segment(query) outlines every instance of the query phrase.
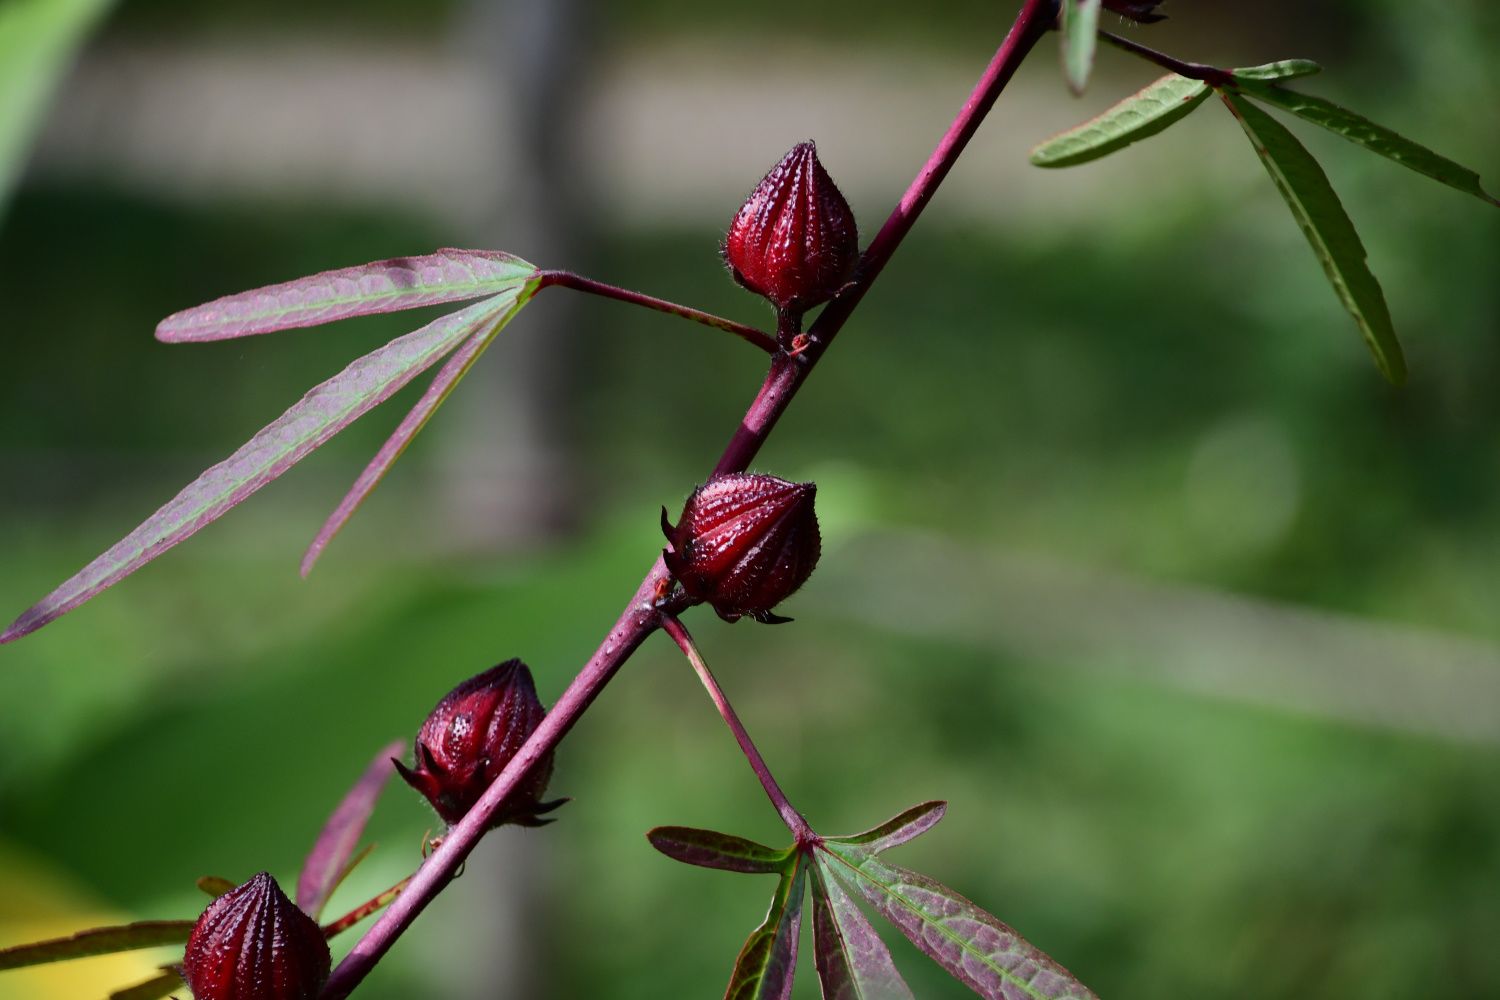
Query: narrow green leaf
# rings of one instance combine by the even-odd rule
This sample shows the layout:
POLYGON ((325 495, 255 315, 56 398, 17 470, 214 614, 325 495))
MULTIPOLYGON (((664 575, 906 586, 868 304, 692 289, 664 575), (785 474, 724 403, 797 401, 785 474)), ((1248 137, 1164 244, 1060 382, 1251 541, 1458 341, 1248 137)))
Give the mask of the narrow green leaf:
POLYGON ((1075 95, 1081 95, 1085 90, 1095 56, 1101 0, 1062 0, 1060 31, 1064 74, 1070 88, 1075 95))
POLYGON ((1273 81, 1313 75, 1321 72, 1322 68, 1318 63, 1304 59, 1288 59, 1260 65, 1233 69, 1231 73, 1236 79, 1244 81, 1273 81))
POLYGON ((725 1000, 788 1000, 792 989, 800 934, 806 872, 803 854, 798 854, 796 863, 782 875, 765 920, 749 937, 739 953, 725 995, 725 1000))
POLYGON ((1100 115, 1039 145, 1031 152, 1030 159, 1034 165, 1051 168, 1071 166, 1097 159, 1162 131, 1191 112, 1210 94, 1210 88, 1206 83, 1170 73, 1108 109, 1100 115))
POLYGON ((199 889, 211 897, 216 898, 227 893, 235 888, 235 883, 218 876, 204 876, 197 879, 196 884, 199 889))
POLYGON ((1012 1000, 1097 1000, 1096 996, 1063 967, 1023 939, 1016 931, 946 886, 926 876, 888 864, 861 848, 826 841, 819 849, 821 865, 894 924, 906 937, 955 977, 982 996, 1012 1000))
POLYGON ((942 801, 929 801, 912 807, 882 824, 859 834, 844 837, 826 838, 832 841, 861 847, 872 853, 877 853, 908 842, 935 826, 945 815, 947 803, 942 801))
POLYGON ((151 921, 85 930, 71 936, 0 949, 0 971, 28 966, 160 946, 185 944, 196 921, 179 921, 151 921))
POLYGON ((132 987, 111 993, 108 1000, 160 1000, 184 985, 182 977, 175 970, 165 969, 163 973, 147 981, 132 987))
POLYGON ((884 943, 852 900, 826 871, 821 860, 811 874, 815 958, 824 1000, 915 1000, 911 990, 897 970, 884 943))
POLYGON ((349 424, 444 357, 478 329, 505 321, 528 301, 537 283, 520 279, 505 292, 438 319, 351 363, 344 371, 316 387, 222 463, 209 469, 136 529, 18 618, 0 637, 1 645, 37 630, 101 592, 214 521, 285 472, 349 424))
POLYGON ((1493 205, 1500 205, 1500 201, 1483 189, 1478 173, 1439 154, 1346 108, 1323 99, 1252 80, 1239 89, 1246 95, 1281 108, 1405 167, 1493 205))
POLYGON ((1380 285, 1366 264, 1366 250, 1319 164, 1288 130, 1236 93, 1224 92, 1222 98, 1241 124, 1319 260, 1332 287, 1361 330, 1380 370, 1392 383, 1400 384, 1406 377, 1405 362, 1380 285))
POLYGON ((736 836, 714 831, 682 827, 659 827, 648 832, 647 837, 653 847, 669 857, 687 864, 722 870, 756 874, 785 872, 792 864, 794 849, 776 850, 736 836))
POLYGON ((161 321, 156 330, 157 340, 172 343, 214 341, 329 323, 355 316, 383 313, 495 295, 536 278, 537 268, 524 260, 503 252, 446 248, 427 255, 394 258, 321 273, 228 296, 174 314, 161 321))

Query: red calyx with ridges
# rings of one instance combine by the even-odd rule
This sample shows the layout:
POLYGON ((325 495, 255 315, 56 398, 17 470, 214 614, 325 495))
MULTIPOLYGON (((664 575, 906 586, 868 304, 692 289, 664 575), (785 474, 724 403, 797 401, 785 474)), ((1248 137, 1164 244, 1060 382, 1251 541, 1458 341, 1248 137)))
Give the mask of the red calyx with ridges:
POLYGON ((771 609, 797 590, 809 578, 820 556, 820 534, 814 510, 815 484, 794 483, 768 475, 737 473, 717 477, 692 492, 675 527, 663 507, 661 525, 671 547, 663 553, 666 566, 691 598, 709 603, 723 619, 732 622, 745 615, 767 624, 790 621, 771 613, 771 609))
POLYGON ((858 229, 850 207, 818 159, 813 141, 796 144, 762 179, 733 219, 721 251, 737 282, 770 300, 782 313, 798 313, 832 298, 850 279, 858 259, 858 229))
POLYGON ((183 972, 196 1000, 315 1000, 330 975, 330 954, 322 929, 284 894, 272 876, 263 872, 211 902, 194 926, 185 949, 183 972))
MULTIPOLYGON (((458 823, 520 750, 547 712, 538 697, 529 668, 519 659, 511 659, 462 683, 439 702, 422 726, 415 741, 415 769, 393 759, 399 775, 425 797, 448 825, 458 823)), ((512 823, 525 826, 540 826, 552 821, 538 818, 567 801, 539 802, 550 780, 553 764, 551 754, 536 764, 511 797, 511 801, 492 818, 491 827, 512 823)))

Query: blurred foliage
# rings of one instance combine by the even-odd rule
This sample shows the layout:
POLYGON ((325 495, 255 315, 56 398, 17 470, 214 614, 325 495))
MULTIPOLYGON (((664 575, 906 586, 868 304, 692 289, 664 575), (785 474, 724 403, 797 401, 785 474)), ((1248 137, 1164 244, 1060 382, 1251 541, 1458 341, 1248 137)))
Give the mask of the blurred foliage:
MULTIPOLYGON (((1400 391, 1383 385, 1270 186, 1228 187, 1185 205, 1141 196, 1130 225, 1108 234, 919 226, 779 429, 760 467, 824 481, 819 503, 863 525, 932 530, 976 546, 1022 550, 1496 641, 1500 519, 1500 289, 1494 282, 1500 223, 1463 198, 1324 137, 1307 135, 1369 246, 1407 348, 1413 379, 1400 391)), ((934 795, 952 801, 948 819, 894 859, 933 873, 1016 926, 1106 996, 1379 997, 1500 994, 1500 751, 1270 711, 1041 658, 907 637, 808 615, 781 629, 699 623, 700 642, 785 786, 820 829, 848 833, 934 795)), ((437 697, 462 678, 511 654, 528 659, 549 702, 581 663, 658 546, 655 507, 676 504, 717 454, 762 372, 744 344, 607 302, 580 302, 574 397, 562 412, 591 514, 576 538, 534 555, 500 560, 432 556, 420 442, 306 584, 294 576, 301 547, 419 387, 359 424, 215 529, 54 626, 0 653, 0 879, 13 903, 36 884, 68 912, 175 918, 201 909, 198 875, 292 874, 331 806, 379 744, 415 728, 437 697)), ((422 219, 294 205, 160 206, 97 189, 38 184, 23 190, 0 231, 8 379, 0 400, 0 606, 18 612, 351 356, 423 321, 410 315, 201 348, 155 345, 149 330, 166 312, 242 287, 453 241, 422 219)), ((548 964, 542 996, 691 997, 717 990, 774 883, 687 869, 652 852, 641 835, 659 823, 714 827, 781 844, 776 819, 680 657, 653 639, 561 749, 553 791, 575 797, 553 828, 496 835, 536 851, 546 898, 532 929, 548 964)), ((1497 93, 1493 5, 1333 4, 1306 28, 1357 47, 1345 80, 1366 82, 1359 108, 1479 168, 1500 161, 1499 135, 1474 133, 1440 95, 1497 93)), ((712 219, 697 230, 611 232, 587 271, 750 321, 765 318, 723 275, 712 219)), ((372 1000, 432 994, 426 955, 503 877, 477 861, 420 924, 360 994, 372 1000)), ((332 909, 403 875, 433 819, 414 798, 392 787, 370 830, 382 847, 332 909)), ((968 995, 892 933, 897 962, 923 998, 968 995)), ((650 31, 709 16, 734 26, 753 12, 659 3, 639 8, 650 31)), ((124 27, 212 17, 202 4, 126 4, 124 27)), ((28 935, 49 916, 0 909, 0 945, 28 935)), ((385 1, 360 7, 376 25, 438 17, 385 1)), ((860 20, 873 37, 888 31, 895 5, 876 4, 860 20)), ((38 1000, 38 986, 0 975, 0 999, 38 1000)), ((918 34, 965 20, 919 17, 918 34)))

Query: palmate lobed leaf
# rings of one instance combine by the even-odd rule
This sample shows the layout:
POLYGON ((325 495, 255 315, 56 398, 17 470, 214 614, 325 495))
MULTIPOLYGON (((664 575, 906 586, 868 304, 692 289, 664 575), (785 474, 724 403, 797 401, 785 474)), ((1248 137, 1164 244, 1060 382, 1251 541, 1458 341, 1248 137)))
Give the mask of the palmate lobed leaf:
POLYGON ((1061 54, 1065 78, 1074 95, 1081 95, 1086 87, 1096 53, 1101 0, 1062 0, 1060 11, 1061 54))
POLYGON ((652 829, 646 836, 654 848, 669 857, 687 864, 726 871, 756 874, 780 873, 786 871, 794 861, 795 848, 776 850, 738 836, 701 829, 668 826, 652 829))
POLYGON ((0 635, 0 645, 35 631, 104 590, 211 523, 282 474, 323 443, 433 365, 478 330, 507 321, 535 293, 537 281, 518 275, 505 291, 436 320, 354 361, 337 375, 318 386, 219 465, 208 469, 141 525, 26 612, 0 635))
POLYGON ((428 255, 394 258, 321 273, 228 296, 170 315, 157 326, 156 339, 171 343, 221 340, 328 323, 354 316, 376 314, 495 295, 537 277, 536 266, 504 252, 445 248, 428 255))
POLYGON ((299 874, 295 898, 297 906, 316 920, 339 884, 347 875, 366 824, 393 769, 390 762, 405 750, 405 741, 397 740, 381 749, 337 806, 321 831, 299 874))
POLYGON ((854 902, 825 870, 821 861, 810 873, 815 960, 824 1000, 914 1000, 914 995, 895 967, 888 949, 854 902))
MULTIPOLYGON (((1280 108, 1412 170, 1493 205, 1500 205, 1500 201, 1483 189, 1478 173, 1350 110, 1327 100, 1293 91, 1265 82, 1276 77, 1240 78, 1245 81, 1238 89, 1243 94, 1280 108)), ((1236 70, 1236 77, 1246 71, 1236 70)))
POLYGON ((791 869, 782 873, 765 920, 752 932, 739 953, 725 995, 725 1000, 789 1000, 793 984, 800 936, 807 867, 805 855, 798 853, 791 869))
POLYGON ((876 827, 858 834, 843 837, 825 838, 830 841, 860 847, 872 853, 878 853, 911 841, 936 825, 946 813, 947 803, 939 800, 933 800, 912 807, 876 827))
POLYGON ((846 844, 825 841, 817 850, 820 867, 874 907, 918 947, 974 991, 992 1000, 1097 1000, 1094 994, 1059 964, 1023 939, 1016 931, 954 891, 931 878, 881 861, 871 852, 846 844))
POLYGON ((1205 83, 1170 73, 1113 106, 1098 116, 1048 140, 1033 149, 1029 158, 1034 165, 1050 168, 1071 166, 1095 160, 1162 131, 1187 115, 1208 97, 1211 88, 1205 83))
POLYGON ((20 945, 0 950, 0 971, 55 962, 161 946, 185 944, 196 921, 148 921, 86 930, 67 937, 20 945))
POLYGON ((1380 370, 1391 382, 1399 384, 1406 376, 1405 362, 1380 285, 1367 266, 1365 248, 1319 164, 1289 131, 1237 93, 1221 92, 1221 96, 1243 128, 1322 265, 1329 282, 1363 334, 1380 370))

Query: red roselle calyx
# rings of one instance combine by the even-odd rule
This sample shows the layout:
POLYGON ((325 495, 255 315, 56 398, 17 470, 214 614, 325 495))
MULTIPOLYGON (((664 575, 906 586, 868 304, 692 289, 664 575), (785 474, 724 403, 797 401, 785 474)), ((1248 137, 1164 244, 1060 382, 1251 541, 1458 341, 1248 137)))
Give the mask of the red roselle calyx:
POLYGON ((330 975, 330 953, 320 926, 284 894, 272 876, 263 872, 211 902, 194 926, 185 949, 183 972, 196 1000, 315 1000, 330 975))
MULTIPOLYGON (((400 760, 392 760, 401 777, 425 797, 448 825, 458 823, 512 759, 540 724, 546 712, 537 695, 531 673, 522 660, 511 659, 462 683, 440 701, 421 727, 415 742, 415 769, 408 769, 400 760)), ((538 827, 552 821, 538 818, 568 800, 540 803, 551 776, 553 762, 550 754, 535 765, 490 825, 515 824, 538 827)))
POLYGON ((734 217, 721 251, 737 282, 770 300, 783 313, 796 314, 831 298, 850 280, 859 255, 856 221, 850 207, 818 159, 813 141, 796 144, 764 177, 734 217))
POLYGON ((736 473, 718 477, 697 488, 689 498, 675 528, 662 508, 662 527, 671 547, 663 552, 666 566, 691 598, 709 603, 723 619, 732 622, 745 614, 766 624, 790 621, 771 613, 771 609, 797 590, 810 577, 820 555, 820 534, 814 510, 815 484, 794 483, 767 475, 736 473))

